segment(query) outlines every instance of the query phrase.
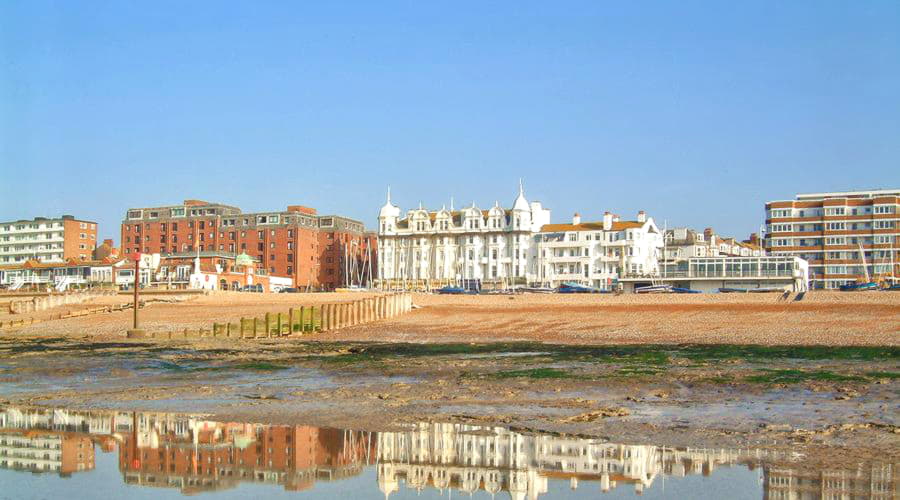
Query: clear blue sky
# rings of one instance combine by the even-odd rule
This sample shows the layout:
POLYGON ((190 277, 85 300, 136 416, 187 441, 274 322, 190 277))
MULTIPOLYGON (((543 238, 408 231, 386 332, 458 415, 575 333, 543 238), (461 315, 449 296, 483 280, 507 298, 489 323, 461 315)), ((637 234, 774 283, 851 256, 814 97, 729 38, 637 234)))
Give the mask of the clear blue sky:
POLYGON ((403 210, 422 203, 437 208, 454 196, 458 203, 511 203, 521 176, 529 196, 551 207, 555 221, 567 221, 575 210, 590 220, 609 210, 631 217, 639 208, 671 225, 714 226, 719 232, 743 237, 763 223, 763 201, 790 198, 799 192, 900 186, 900 5, 899 1, 659 2, 199 2, 49 2, 32 0, 0 2, 0 220, 67 213, 100 222, 102 236, 115 236, 127 207, 171 204, 190 197, 235 204, 248 211, 281 209, 292 203, 359 218, 372 228, 388 183, 403 210))

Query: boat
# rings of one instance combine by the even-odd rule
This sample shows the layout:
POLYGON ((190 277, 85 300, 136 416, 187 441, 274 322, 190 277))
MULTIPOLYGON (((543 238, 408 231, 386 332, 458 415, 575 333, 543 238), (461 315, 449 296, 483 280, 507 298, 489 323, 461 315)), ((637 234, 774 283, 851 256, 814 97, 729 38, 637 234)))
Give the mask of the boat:
POLYGON ((893 284, 888 286, 884 288, 882 288, 882 291, 900 291, 900 283, 895 283, 893 284))
POLYGON ((752 293, 781 293, 785 292, 785 289, 781 287, 761 287, 757 288, 751 288, 746 291, 752 293))
POLYGON ((517 292, 512 289, 499 289, 485 290, 483 289, 475 293, 482 295, 513 295, 517 292))
POLYGON ((748 293, 748 289, 722 287, 724 288, 722 288, 717 289, 719 293, 748 293))
POLYGON ((563 283, 558 286, 557 293, 601 293, 603 292, 599 289, 575 283, 563 283))
POLYGON ((440 294, 456 295, 457 294, 466 294, 471 293, 465 289, 461 287, 453 286, 446 286, 436 290, 435 289, 435 293, 440 294))
POLYGON ((674 293, 687 294, 698 294, 703 292, 700 290, 696 290, 688 288, 678 287, 672 287, 671 291, 674 293))
POLYGON ((526 293, 542 293, 547 294, 552 293, 556 293, 557 289, 546 287, 524 287, 520 289, 520 290, 526 293))
POLYGON ((842 285, 839 287, 840 291, 859 291, 878 290, 879 287, 877 283, 871 282, 864 282, 860 283, 855 283, 842 285))
POLYGON ((634 292, 640 294, 655 293, 672 293, 674 288, 670 285, 649 285, 635 288, 634 292))

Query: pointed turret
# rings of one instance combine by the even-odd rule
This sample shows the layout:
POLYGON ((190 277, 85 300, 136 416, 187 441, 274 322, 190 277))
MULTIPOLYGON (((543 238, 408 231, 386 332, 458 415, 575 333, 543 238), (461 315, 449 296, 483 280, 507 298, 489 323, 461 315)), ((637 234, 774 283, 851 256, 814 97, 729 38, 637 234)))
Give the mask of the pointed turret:
POLYGON ((520 178, 519 183, 519 191, 517 197, 513 203, 512 210, 523 211, 530 211, 530 206, 524 194, 524 188, 522 180, 520 178))
POLYGON ((386 202, 384 206, 380 210, 379 218, 386 217, 399 217, 400 213, 400 208, 392 204, 391 197, 391 191, 390 186, 388 186, 387 193, 386 202))

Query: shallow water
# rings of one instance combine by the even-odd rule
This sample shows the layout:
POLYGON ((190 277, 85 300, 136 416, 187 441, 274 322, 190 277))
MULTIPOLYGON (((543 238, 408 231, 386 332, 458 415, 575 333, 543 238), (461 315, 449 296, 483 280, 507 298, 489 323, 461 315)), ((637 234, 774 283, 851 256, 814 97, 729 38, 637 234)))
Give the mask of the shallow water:
POLYGON ((164 498, 208 492, 222 498, 266 497, 351 498, 542 498, 620 498, 641 495, 646 498, 788 498, 851 495, 855 498, 892 498, 898 485, 891 465, 870 465, 849 470, 811 468, 799 453, 743 449, 669 448, 660 443, 625 444, 593 439, 514 431, 503 427, 448 423, 417 423, 397 432, 373 432, 303 426, 213 421, 201 414, 119 411, 96 411, 8 406, 0 411, 0 498, 164 498))

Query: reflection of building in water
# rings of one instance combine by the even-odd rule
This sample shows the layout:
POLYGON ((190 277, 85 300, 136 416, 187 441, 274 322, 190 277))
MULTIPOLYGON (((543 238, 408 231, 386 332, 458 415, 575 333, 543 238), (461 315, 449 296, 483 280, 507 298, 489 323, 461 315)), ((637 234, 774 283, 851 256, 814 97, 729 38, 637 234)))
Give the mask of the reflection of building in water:
POLYGON ((74 472, 94 469, 94 443, 89 436, 71 431, 53 419, 53 412, 24 412, 11 408, 0 412, 0 468, 37 472, 55 472, 66 477, 74 472))
MULTIPOLYGON (((399 489, 402 481, 409 488, 420 490, 427 488, 454 489, 467 493, 483 490, 492 494, 506 490, 513 499, 535 499, 547 491, 548 479, 567 480, 574 490, 584 481, 593 482, 600 491, 607 492, 621 485, 631 485, 639 495, 660 475, 681 476, 692 474, 710 475, 717 467, 739 464, 755 467, 762 463, 773 462, 782 465, 793 462, 797 457, 790 453, 751 449, 681 449, 653 446, 616 444, 593 439, 522 433, 499 427, 487 427, 458 424, 421 424, 411 431, 380 433, 378 437, 378 483, 386 498, 399 489)), ((859 472, 839 471, 816 471, 808 474, 822 478, 823 483, 815 495, 802 494, 797 490, 783 496, 770 480, 764 483, 765 497, 774 499, 837 498, 896 498, 897 481, 889 465, 870 467, 859 472)), ((807 473, 785 467, 766 469, 768 476, 786 471, 798 478, 807 473)))
POLYGON ((853 470, 823 469, 798 461, 801 455, 755 449, 680 449, 647 445, 622 445, 600 440, 517 432, 500 427, 420 423, 410 431, 375 433, 308 427, 215 422, 196 415, 137 412, 72 411, 62 409, 25 409, 10 407, 0 410, 0 467, 26 471, 52 471, 63 475, 94 468, 94 445, 106 452, 119 448, 118 466, 127 484, 178 489, 185 494, 234 488, 241 482, 258 482, 282 485, 287 491, 309 490, 317 480, 337 480, 359 475, 365 466, 377 462, 377 484, 386 497, 404 486, 420 491, 427 488, 473 493, 480 490, 493 494, 506 491, 514 499, 536 499, 548 490, 550 480, 567 481, 572 488, 586 487, 604 492, 626 485, 640 495, 660 476, 711 475, 717 467, 741 464, 754 468, 762 465, 762 491, 765 499, 860 498, 884 500, 898 498, 898 481, 892 464, 860 466, 853 470))
POLYGON ((764 468, 764 500, 808 500, 824 498, 831 499, 860 499, 883 500, 898 498, 898 480, 894 473, 894 465, 886 464, 849 470, 794 469, 776 466, 764 468))
MULTIPOLYGON (((598 440, 520 433, 501 428, 490 428, 458 424, 421 424, 413 431, 380 433, 378 438, 379 486, 386 496, 399 489, 399 483, 402 478, 408 487, 420 490, 426 487, 457 489, 469 493, 482 489, 492 494, 507 490, 514 499, 533 499, 546 492, 548 479, 568 479, 573 488, 577 488, 580 480, 598 481, 601 491, 608 491, 620 484, 631 484, 638 494, 651 484, 658 473, 662 450, 654 446, 612 444, 598 440)), ((717 463, 736 461, 737 456, 712 456, 704 453, 701 460, 717 463)))
POLYGON ((184 493, 232 488, 242 481, 264 482, 283 485, 287 490, 303 490, 311 488, 316 480, 335 480, 359 474, 372 456, 371 450, 375 443, 372 433, 299 426, 280 426, 215 422, 168 414, 135 413, 132 433, 126 435, 120 448, 119 465, 126 483, 150 486, 180 488, 184 493))
POLYGON ((46 431, 21 431, 0 429, 0 468, 21 470, 33 472, 55 472, 65 476, 78 471, 90 470, 94 468, 94 443, 87 437, 60 432, 46 431))

